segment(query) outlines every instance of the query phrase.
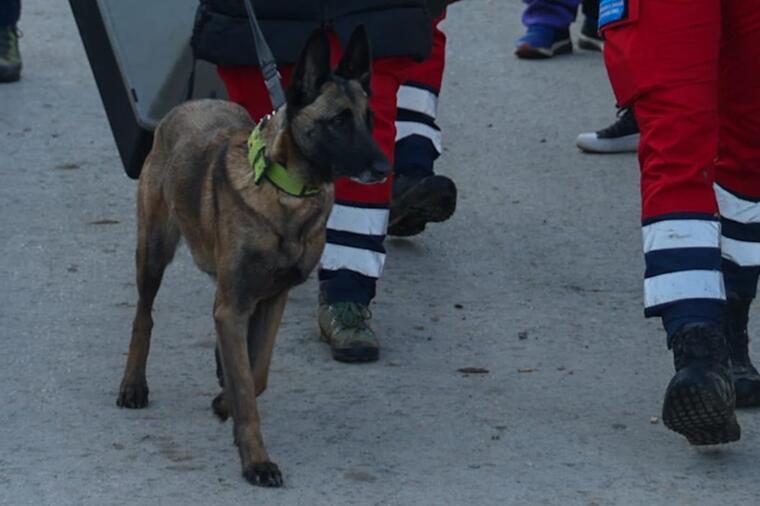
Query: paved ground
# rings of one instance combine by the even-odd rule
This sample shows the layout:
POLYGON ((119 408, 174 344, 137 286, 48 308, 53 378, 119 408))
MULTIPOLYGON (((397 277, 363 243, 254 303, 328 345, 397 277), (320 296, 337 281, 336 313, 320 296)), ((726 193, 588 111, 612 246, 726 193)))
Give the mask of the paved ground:
POLYGON ((743 441, 727 448, 696 451, 650 418, 659 414, 661 394, 672 367, 657 324, 642 319, 636 161, 633 156, 594 157, 581 154, 572 145, 577 132, 609 123, 614 106, 599 55, 582 52, 551 62, 518 62, 510 55, 511 40, 520 33, 518 1, 470 0, 453 8, 446 26, 452 43, 441 117, 448 148, 438 167, 458 181, 462 196, 456 217, 416 240, 389 240, 389 264, 373 312, 385 348, 379 364, 353 367, 334 363, 316 336, 314 281, 294 291, 277 346, 270 389, 260 401, 269 451, 284 470, 287 486, 281 490, 253 489, 241 479, 229 427, 215 421, 208 406, 216 390, 212 355, 211 285, 183 252, 169 271, 155 310, 156 324, 149 374, 152 402, 146 411, 122 411, 114 405, 133 313, 134 183, 124 176, 66 1, 38 0, 25 4, 23 48, 26 66, 24 81, 0 87, 0 340, 0 502, 4 505, 195 505, 240 504, 320 505, 461 505, 759 504, 757 464, 760 414, 742 413, 743 441), (460 367, 485 367, 489 374, 468 375, 457 372, 460 367))

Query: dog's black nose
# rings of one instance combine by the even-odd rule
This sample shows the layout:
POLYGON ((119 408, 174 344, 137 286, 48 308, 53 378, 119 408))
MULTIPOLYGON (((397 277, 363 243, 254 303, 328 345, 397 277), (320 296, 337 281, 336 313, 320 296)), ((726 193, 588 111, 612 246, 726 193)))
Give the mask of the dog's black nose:
POLYGON ((383 178, 387 177, 391 172, 392 168, 390 162, 386 158, 382 158, 374 161, 371 165, 371 170, 373 175, 377 175, 383 178))

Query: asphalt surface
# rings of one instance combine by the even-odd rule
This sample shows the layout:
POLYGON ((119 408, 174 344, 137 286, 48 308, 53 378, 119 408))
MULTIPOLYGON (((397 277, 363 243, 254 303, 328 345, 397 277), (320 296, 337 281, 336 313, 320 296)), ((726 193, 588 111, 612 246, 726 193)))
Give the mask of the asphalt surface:
POLYGON ((615 114, 600 55, 581 51, 549 62, 520 62, 511 55, 512 40, 521 34, 519 1, 469 0, 452 8, 445 28, 449 35, 449 58, 440 118, 447 148, 437 168, 457 181, 462 196, 455 217, 412 240, 390 240, 387 269, 372 311, 384 347, 379 363, 353 367, 332 362, 316 331, 316 284, 313 279, 293 293, 277 343, 270 386, 260 402, 265 437, 271 456, 283 470, 287 487, 275 491, 251 487, 241 477, 230 426, 215 421, 209 405, 217 390, 213 362, 212 286, 183 250, 169 270, 156 305, 154 337, 148 372, 152 403, 146 410, 126 411, 115 406, 134 310, 134 182, 125 178, 67 2, 40 0, 24 3, 24 80, 0 88, 0 407, 0 505, 461 505, 629 505, 759 504, 760 488, 757 471, 760 413, 741 412, 743 436, 739 444, 697 451, 655 419, 672 366, 659 324, 642 317, 637 164, 634 155, 588 156, 572 145, 577 132, 607 125, 615 114), (486 369, 486 375, 457 372, 468 367, 486 369))

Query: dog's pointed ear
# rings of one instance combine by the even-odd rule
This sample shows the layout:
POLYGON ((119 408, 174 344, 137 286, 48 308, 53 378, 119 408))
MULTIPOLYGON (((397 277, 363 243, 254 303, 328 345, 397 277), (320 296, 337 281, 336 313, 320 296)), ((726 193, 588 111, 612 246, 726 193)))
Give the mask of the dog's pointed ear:
POLYGON ((323 84, 329 80, 331 74, 330 55, 330 47, 326 30, 318 29, 312 33, 299 57, 298 61, 294 68, 290 84, 287 91, 287 103, 291 111, 305 107, 315 100, 318 95, 323 84))
POLYGON ((358 80, 366 92, 370 95, 371 69, 372 59, 369 38, 364 25, 360 25, 353 31, 343 56, 334 74, 345 79, 351 79, 358 80))

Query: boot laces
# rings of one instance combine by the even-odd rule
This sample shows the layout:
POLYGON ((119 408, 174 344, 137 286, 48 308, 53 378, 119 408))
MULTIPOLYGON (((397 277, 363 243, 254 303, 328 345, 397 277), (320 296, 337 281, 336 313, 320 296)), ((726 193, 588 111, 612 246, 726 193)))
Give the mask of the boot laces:
POLYGON ((349 302, 335 304, 335 318, 345 327, 352 328, 363 327, 365 322, 372 317, 371 312, 367 307, 357 303, 349 302))
POLYGON ((728 353, 725 339, 719 329, 710 325, 697 325, 681 330, 670 339, 669 346, 673 349, 676 371, 694 360, 713 360, 724 364, 728 362, 728 353))

